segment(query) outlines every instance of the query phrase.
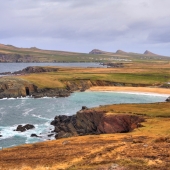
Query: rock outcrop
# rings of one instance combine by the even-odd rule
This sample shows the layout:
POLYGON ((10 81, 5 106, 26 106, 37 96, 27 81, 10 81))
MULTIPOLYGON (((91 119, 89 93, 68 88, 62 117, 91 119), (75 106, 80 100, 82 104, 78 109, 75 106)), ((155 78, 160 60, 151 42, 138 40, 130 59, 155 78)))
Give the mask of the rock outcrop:
POLYGON ((5 77, 0 79, 0 99, 5 98, 15 98, 23 96, 21 97, 23 97, 31 95, 36 92, 37 92, 37 87, 33 84, 27 81, 23 80, 19 78, 9 77, 5 77))
POLYGON ((99 80, 92 80, 84 79, 86 80, 77 79, 73 80, 63 81, 62 82, 65 86, 65 88, 41 88, 41 89, 34 85, 34 84, 19 78, 16 76, 14 77, 6 77, 0 78, 0 99, 5 98, 13 98, 22 97, 31 96, 35 98, 48 97, 68 97, 72 92, 77 91, 84 91, 88 89, 93 86, 125 86, 140 87, 151 86, 151 84, 140 84, 124 83, 114 82, 99 80))
POLYGON ((117 50, 116 53, 117 54, 127 54, 127 52, 121 50, 117 50))
POLYGON ((85 107, 83 107, 82 110, 78 111, 76 115, 70 116, 63 115, 61 116, 56 116, 54 120, 50 123, 56 128, 54 128, 54 132, 56 132, 56 139, 61 138, 75 136, 79 136, 93 134, 99 134, 120 133, 125 133, 131 131, 136 128, 140 126, 140 123, 144 121, 144 119, 140 117, 135 115, 125 114, 108 114, 103 111, 97 111, 92 109, 88 109, 85 107))
POLYGON ((45 88, 41 89, 38 88, 33 84, 29 82, 24 80, 17 77, 4 77, 0 79, 0 99, 5 98, 13 98, 22 97, 31 96, 35 98, 39 98, 47 96, 48 97, 68 97, 72 91, 71 91, 67 89, 58 88, 50 89, 45 88))
POLYGON ((102 65, 107 65, 107 67, 116 68, 123 68, 124 66, 124 64, 122 63, 102 63, 102 65))
POLYGON ((103 54, 108 53, 101 50, 97 49, 93 49, 90 53, 89 51, 89 54, 103 54))
POLYGON ((166 102, 170 102, 170 95, 166 100, 166 102))
POLYGON ((144 55, 148 55, 157 56, 157 54, 155 54, 147 50, 144 52, 144 55))
POLYGON ((31 137, 39 137, 39 136, 35 134, 31 134, 30 138, 31 137))
POLYGON ((51 67, 47 67, 33 66, 29 66, 31 67, 26 67, 25 69, 12 73, 15 74, 24 74, 35 73, 50 72, 54 72, 58 71, 58 68, 51 67))
POLYGON ((34 125, 28 124, 27 124, 23 126, 22 125, 18 125, 16 131, 18 131, 23 132, 28 130, 31 129, 35 128, 34 125))

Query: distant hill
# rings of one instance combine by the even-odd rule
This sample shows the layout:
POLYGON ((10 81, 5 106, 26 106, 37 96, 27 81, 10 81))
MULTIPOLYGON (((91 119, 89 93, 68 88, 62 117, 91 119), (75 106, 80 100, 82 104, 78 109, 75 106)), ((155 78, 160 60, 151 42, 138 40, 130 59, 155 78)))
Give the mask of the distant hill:
POLYGON ((98 49, 94 49, 90 52, 88 53, 91 54, 104 54, 108 52, 106 52, 98 49))
POLYGON ((36 62, 34 63, 44 62, 48 63, 59 62, 105 62, 134 61, 139 61, 164 60, 169 61, 170 57, 163 56, 155 54, 146 50, 144 54, 132 53, 126 52, 121 50, 117 50, 114 54, 114 52, 110 52, 104 51, 97 49, 93 49, 91 52, 87 53, 70 52, 66 51, 48 50, 40 49, 36 47, 26 48, 21 48, 10 45, 8 45, 0 44, 0 62, 4 62, 2 63, 9 62, 15 63, 22 62, 20 63, 27 62, 36 62))
POLYGON ((121 50, 117 50, 116 53, 117 54, 127 54, 127 52, 121 50))
POLYGON ((144 52, 144 55, 156 55, 157 57, 157 54, 155 54, 147 50, 144 52))

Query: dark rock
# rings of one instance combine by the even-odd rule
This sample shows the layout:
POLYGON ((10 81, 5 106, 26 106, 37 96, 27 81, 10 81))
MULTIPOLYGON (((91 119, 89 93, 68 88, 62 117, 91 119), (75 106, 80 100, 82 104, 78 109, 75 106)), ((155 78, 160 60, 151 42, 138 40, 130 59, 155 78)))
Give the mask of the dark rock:
POLYGON ((170 102, 170 96, 165 100, 168 102, 170 102))
POLYGON ((124 66, 124 64, 122 63, 104 63, 102 64, 108 66, 106 67, 119 68, 123 68, 124 66))
POLYGON ((19 125, 17 127, 16 131, 24 132, 24 131, 35 128, 34 126, 30 124, 26 124, 25 126, 19 125))
POLYGON ((4 72, 0 73, 0 75, 11 75, 13 73, 9 72, 4 72))
POLYGON ((55 126, 54 131, 55 132, 57 133, 55 137, 56 139, 73 136, 92 135, 102 134, 113 133, 126 133, 133 130, 133 129, 138 128, 140 127, 140 123, 144 121, 145 120, 141 117, 134 115, 126 114, 108 115, 103 111, 98 111, 91 109, 87 109, 87 107, 83 105, 82 110, 78 111, 76 115, 70 116, 63 115, 61 116, 56 116, 54 120, 51 123, 51 125, 55 126))
POLYGON ((94 49, 90 52, 88 53, 91 54, 104 54, 107 53, 98 49, 94 49))
POLYGON ((84 110, 89 109, 85 106, 82 106, 82 110, 84 110))
POLYGON ((2 77, 0 80, 0 98, 7 98, 14 97, 12 98, 22 97, 20 96, 24 97, 28 95, 32 95, 32 93, 36 92, 37 88, 36 86, 31 83, 30 83, 27 81, 21 79, 17 77, 2 77))
POLYGON ((25 69, 18 71, 17 71, 12 74, 23 74, 34 73, 49 72, 54 72, 58 71, 58 68, 47 67, 35 66, 28 66, 30 67, 26 67, 25 69))
POLYGON ((31 137, 39 137, 39 136, 35 134, 31 134, 30 138, 31 137))
POLYGON ((48 137, 54 136, 54 134, 49 134, 48 137))
POLYGON ((0 135, 1 138, 3 136, 1 135, 0 135))

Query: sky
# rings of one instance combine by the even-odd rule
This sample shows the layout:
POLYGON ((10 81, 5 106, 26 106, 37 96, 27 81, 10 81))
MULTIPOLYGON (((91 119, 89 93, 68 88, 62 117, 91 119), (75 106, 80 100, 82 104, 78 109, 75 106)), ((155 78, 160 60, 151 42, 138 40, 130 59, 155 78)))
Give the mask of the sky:
POLYGON ((128 52, 144 53, 145 49, 154 53, 163 55, 170 56, 170 0, 0 0, 0 43, 13 45, 19 47, 35 47, 43 49, 69 51, 89 53, 93 49, 99 49, 105 51, 114 52, 119 49, 128 52))

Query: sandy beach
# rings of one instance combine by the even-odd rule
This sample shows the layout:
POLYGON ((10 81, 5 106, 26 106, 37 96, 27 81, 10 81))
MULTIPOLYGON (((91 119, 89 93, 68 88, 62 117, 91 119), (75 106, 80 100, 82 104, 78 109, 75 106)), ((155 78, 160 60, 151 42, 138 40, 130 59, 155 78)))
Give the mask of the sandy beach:
POLYGON ((90 91, 108 91, 123 92, 144 93, 153 93, 166 95, 170 95, 170 89, 162 88, 146 87, 125 87, 109 86, 93 86, 95 87, 91 87, 91 88, 87 90, 90 91))

